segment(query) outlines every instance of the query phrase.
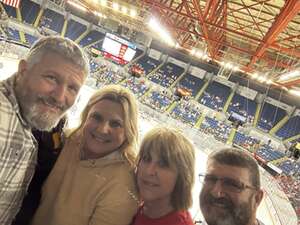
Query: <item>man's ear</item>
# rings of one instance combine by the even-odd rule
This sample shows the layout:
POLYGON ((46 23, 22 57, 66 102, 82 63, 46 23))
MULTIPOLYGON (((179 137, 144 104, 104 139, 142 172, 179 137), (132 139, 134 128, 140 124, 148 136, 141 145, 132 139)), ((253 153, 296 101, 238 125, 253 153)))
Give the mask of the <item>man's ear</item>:
POLYGON ((18 74, 21 75, 27 70, 28 65, 26 61, 26 60, 23 59, 19 61, 18 68, 18 74))
POLYGON ((259 189, 255 195, 256 206, 257 208, 260 204, 264 196, 264 191, 261 189, 259 189))

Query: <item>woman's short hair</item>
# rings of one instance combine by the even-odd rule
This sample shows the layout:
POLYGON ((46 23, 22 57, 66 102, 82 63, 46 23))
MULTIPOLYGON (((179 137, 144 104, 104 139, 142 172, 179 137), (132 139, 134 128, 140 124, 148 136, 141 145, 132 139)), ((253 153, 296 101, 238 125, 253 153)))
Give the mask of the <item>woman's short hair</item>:
POLYGON ((30 68, 41 60, 41 59, 45 54, 50 52, 59 54, 67 60, 78 66, 82 70, 86 76, 89 75, 89 62, 87 56, 78 44, 71 40, 70 39, 58 36, 47 36, 37 40, 30 49, 27 55, 26 60, 30 68))
POLYGON ((174 189, 171 195, 171 203, 175 210, 187 210, 192 204, 192 189, 194 182, 195 151, 194 147, 190 141, 178 130, 173 128, 167 127, 158 127, 149 131, 145 136, 141 144, 140 151, 137 158, 137 162, 139 163, 141 159, 149 154, 153 151, 157 153, 159 158, 165 162, 171 167, 169 168, 174 168, 178 171, 178 175, 174 189))
POLYGON ((120 104, 124 112, 124 125, 126 141, 122 146, 121 150, 124 156, 128 161, 132 165, 134 165, 136 157, 136 153, 138 138, 138 112, 136 99, 132 92, 125 88, 119 85, 109 85, 101 87, 101 89, 95 92, 90 99, 87 105, 84 109, 81 114, 81 120, 79 126, 69 134, 71 136, 82 128, 84 124, 87 119, 88 114, 91 108, 98 102, 102 100, 109 100, 116 103, 120 104))

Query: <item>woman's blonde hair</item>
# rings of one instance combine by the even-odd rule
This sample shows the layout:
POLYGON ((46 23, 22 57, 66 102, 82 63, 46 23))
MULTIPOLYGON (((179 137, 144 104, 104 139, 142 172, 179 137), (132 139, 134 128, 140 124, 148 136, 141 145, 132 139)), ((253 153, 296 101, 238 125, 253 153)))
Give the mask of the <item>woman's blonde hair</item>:
POLYGON ((90 99, 87 105, 81 114, 81 121, 78 127, 71 131, 69 137, 81 130, 84 124, 87 119, 88 114, 91 108, 98 102, 105 99, 120 104, 123 110, 124 114, 124 124, 126 141, 122 146, 121 152, 131 165, 135 165, 134 164, 136 157, 136 153, 138 138, 138 112, 136 99, 132 92, 125 88, 119 85, 106 85, 108 86, 101 87, 101 89, 95 92, 90 99))
POLYGON ((177 170, 178 174, 175 186, 173 191, 171 195, 171 203, 175 210, 187 210, 192 204, 192 189, 194 182, 195 151, 192 144, 180 131, 173 128, 167 127, 157 127, 148 132, 143 139, 137 159, 138 164, 144 157, 150 155, 150 152, 156 152, 159 158, 168 166, 177 170))

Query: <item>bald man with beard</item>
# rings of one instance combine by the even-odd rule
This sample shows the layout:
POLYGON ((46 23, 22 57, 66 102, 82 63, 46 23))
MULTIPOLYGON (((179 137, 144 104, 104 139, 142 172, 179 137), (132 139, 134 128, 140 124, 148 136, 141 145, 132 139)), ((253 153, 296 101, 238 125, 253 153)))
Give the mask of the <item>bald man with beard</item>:
POLYGON ((208 225, 263 225, 263 223, 256 218, 256 211, 263 198, 263 190, 261 189, 259 169, 257 162, 253 159, 251 155, 243 151, 233 148, 229 148, 216 151, 209 155, 205 174, 199 174, 200 178, 203 182, 203 186, 200 195, 200 207, 205 220, 208 225))

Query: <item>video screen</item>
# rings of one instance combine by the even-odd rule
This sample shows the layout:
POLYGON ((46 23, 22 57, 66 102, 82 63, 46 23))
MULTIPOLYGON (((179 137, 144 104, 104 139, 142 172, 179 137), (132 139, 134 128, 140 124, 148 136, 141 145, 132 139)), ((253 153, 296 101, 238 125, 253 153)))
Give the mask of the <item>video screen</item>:
POLYGON ((105 38, 103 42, 102 49, 105 53, 105 57, 109 58, 120 64, 124 65, 131 61, 134 57, 136 53, 136 46, 132 43, 115 35, 108 33, 107 33, 105 38))

